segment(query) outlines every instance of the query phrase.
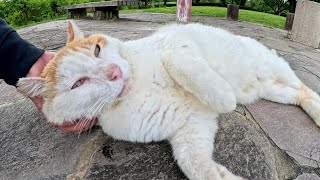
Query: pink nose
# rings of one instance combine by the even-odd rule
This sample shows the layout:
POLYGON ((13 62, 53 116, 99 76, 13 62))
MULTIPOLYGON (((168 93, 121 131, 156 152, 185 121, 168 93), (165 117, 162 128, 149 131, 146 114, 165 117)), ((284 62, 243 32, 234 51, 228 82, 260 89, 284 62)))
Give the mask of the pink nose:
POLYGON ((110 64, 107 68, 106 75, 108 79, 108 80, 113 81, 120 79, 122 77, 122 73, 119 67, 115 64, 110 64))

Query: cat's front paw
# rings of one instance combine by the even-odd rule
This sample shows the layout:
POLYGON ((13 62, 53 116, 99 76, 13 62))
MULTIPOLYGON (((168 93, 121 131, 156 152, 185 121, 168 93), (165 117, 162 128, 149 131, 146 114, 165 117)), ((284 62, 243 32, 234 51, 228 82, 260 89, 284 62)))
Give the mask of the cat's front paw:
POLYGON ((212 169, 208 171, 207 171, 206 175, 206 179, 211 180, 246 180, 248 179, 238 176, 235 175, 226 168, 223 166, 218 164, 217 166, 216 166, 212 169))

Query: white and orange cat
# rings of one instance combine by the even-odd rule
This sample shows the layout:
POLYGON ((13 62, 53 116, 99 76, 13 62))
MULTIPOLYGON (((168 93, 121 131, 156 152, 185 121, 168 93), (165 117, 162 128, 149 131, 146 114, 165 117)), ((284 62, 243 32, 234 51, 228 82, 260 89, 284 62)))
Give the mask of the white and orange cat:
POLYGON ((217 117, 219 113, 225 113, 233 111, 238 103, 250 103, 261 98, 281 103, 299 105, 312 117, 316 124, 320 127, 320 97, 300 81, 286 61, 253 39, 232 34, 224 30, 199 24, 178 25, 174 24, 165 26, 150 36, 142 39, 124 42, 106 35, 95 34, 85 38, 73 22, 69 22, 67 45, 59 51, 54 59, 47 65, 40 78, 21 78, 18 83, 18 89, 29 97, 39 96, 45 99, 43 110, 52 123, 61 124, 75 120, 83 122, 81 126, 86 126, 97 119, 104 132, 116 139, 138 142, 146 142, 166 140, 170 141, 174 156, 179 166, 189 179, 196 180, 237 180, 242 178, 235 175, 212 159, 212 154, 214 147, 214 139, 217 128, 217 117))

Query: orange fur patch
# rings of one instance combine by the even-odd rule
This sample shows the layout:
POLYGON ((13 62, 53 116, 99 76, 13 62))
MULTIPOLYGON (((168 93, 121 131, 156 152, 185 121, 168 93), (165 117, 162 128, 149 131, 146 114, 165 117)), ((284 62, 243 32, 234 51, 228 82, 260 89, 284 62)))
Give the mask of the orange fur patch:
POLYGON ((280 81, 277 81, 277 79, 274 83, 274 85, 280 88, 283 88, 288 86, 284 83, 280 81))
POLYGON ((313 98, 308 94, 308 92, 309 88, 305 85, 302 83, 299 90, 298 89, 298 93, 296 97, 296 101, 298 105, 301 105, 305 103, 311 99, 313 98))
POLYGON ((46 97, 48 98, 49 102, 52 102, 52 99, 56 96, 57 92, 57 87, 56 87, 58 79, 57 70, 59 64, 65 55, 71 54, 75 52, 81 52, 86 54, 89 56, 94 56, 94 51, 95 47, 97 44, 101 47, 103 47, 107 42, 107 40, 103 35, 97 34, 90 36, 86 38, 75 39, 69 43, 64 47, 60 50, 57 53, 54 58, 47 65, 44 69, 41 75, 41 77, 46 79, 47 87, 49 87, 46 92, 46 97))

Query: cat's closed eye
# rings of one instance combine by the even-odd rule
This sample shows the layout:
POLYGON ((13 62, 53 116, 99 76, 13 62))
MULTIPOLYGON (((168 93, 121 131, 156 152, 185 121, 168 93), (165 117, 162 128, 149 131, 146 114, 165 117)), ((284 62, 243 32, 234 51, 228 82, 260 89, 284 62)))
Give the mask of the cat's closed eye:
POLYGON ((100 46, 97 44, 95 48, 94 53, 95 57, 98 57, 100 53, 100 46))
POLYGON ((84 84, 84 82, 88 80, 88 78, 80 78, 80 79, 76 81, 73 85, 71 89, 74 89, 79 87, 84 84))

